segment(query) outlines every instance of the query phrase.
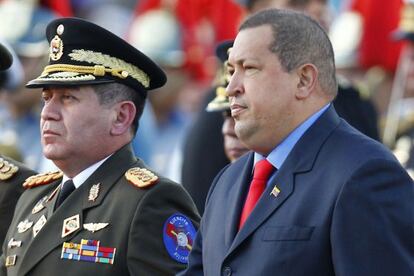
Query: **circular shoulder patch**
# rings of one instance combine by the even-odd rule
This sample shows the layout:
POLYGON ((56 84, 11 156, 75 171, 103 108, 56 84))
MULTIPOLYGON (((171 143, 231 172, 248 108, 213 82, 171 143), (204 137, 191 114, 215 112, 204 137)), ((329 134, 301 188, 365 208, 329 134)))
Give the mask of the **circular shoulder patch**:
POLYGON ((192 223, 190 219, 180 213, 176 213, 169 217, 166 221, 164 225, 163 232, 163 238, 165 247, 172 259, 178 262, 186 264, 188 263, 188 257, 193 245, 194 240, 196 232, 196 230, 192 223))

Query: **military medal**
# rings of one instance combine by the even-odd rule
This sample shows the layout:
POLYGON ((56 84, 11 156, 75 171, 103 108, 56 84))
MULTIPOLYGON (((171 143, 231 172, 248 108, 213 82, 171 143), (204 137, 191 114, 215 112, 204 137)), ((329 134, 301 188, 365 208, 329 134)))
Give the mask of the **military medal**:
POLYGON ((109 223, 86 223, 88 224, 83 224, 84 229, 85 229, 92 232, 93 233, 102 229, 109 225, 109 223))
POLYGON ((88 201, 90 201, 94 202, 98 196, 99 195, 100 187, 100 183, 96 184, 94 184, 90 189, 88 197, 88 201))
POLYGON ((47 221, 46 217, 44 216, 46 215, 42 215, 40 218, 33 227, 33 237, 37 237, 36 236, 40 231, 46 223, 47 221))
POLYGON ((280 191, 280 189, 275 185, 270 194, 274 196, 275 197, 277 197, 279 195, 280 191))
POLYGON ((26 220, 19 222, 18 227, 17 225, 18 231, 18 233, 23 233, 32 227, 33 223, 33 221, 29 221, 27 218, 26 220))
POLYGON ((11 255, 6 257, 5 266, 7 267, 14 266, 16 262, 17 256, 15 255, 11 255))
POLYGON ((44 202, 45 204, 45 202, 48 198, 48 196, 44 196, 43 198, 38 201, 32 210, 31 213, 34 214, 38 213, 40 211, 45 208, 44 202))
POLYGON ((17 241, 13 239, 15 238, 11 238, 9 242, 8 243, 8 248, 11 249, 15 247, 21 247, 22 241, 17 241))
POLYGON ((114 263, 116 248, 109 247, 105 247, 101 246, 99 240, 88 240, 82 239, 80 244, 71 242, 64 242, 62 246, 61 259, 81 261, 97 263, 112 264, 114 263))
POLYGON ((78 214, 64 220, 62 230, 62 238, 66 237, 80 228, 80 218, 79 214, 78 214))

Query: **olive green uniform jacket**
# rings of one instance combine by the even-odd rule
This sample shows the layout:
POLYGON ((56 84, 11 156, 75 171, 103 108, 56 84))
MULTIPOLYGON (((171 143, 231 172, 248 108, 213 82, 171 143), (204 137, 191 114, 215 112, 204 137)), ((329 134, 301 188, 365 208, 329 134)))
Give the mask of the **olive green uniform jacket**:
POLYGON ((145 163, 134 157, 130 145, 126 145, 109 158, 53 212, 57 196, 52 193, 60 184, 61 178, 49 184, 29 189, 23 193, 17 205, 15 214, 3 246, 0 268, 0 275, 89 275, 93 276, 104 275, 172 275, 185 268, 186 264, 178 262, 169 255, 163 241, 164 225, 171 215, 179 213, 189 218, 198 230, 199 217, 194 204, 187 192, 179 185, 168 179, 160 177, 156 183, 146 188, 139 188, 128 182, 124 174, 130 168, 136 167, 145 168, 145 163), (113 264, 88 262, 61 258, 63 242, 70 242, 80 244, 82 239, 99 241, 101 247, 116 248, 113 264), (86 229, 84 224, 108 223, 108 225, 94 232, 86 229), (34 238, 33 232, 36 224, 44 215, 47 222, 34 238), (44 202, 44 208, 36 213, 32 213, 34 206, 44 197, 50 198, 44 202), (68 225, 66 219, 79 215, 79 228, 73 225, 68 225), (27 228, 32 221, 34 225, 24 232, 19 234, 18 227, 21 222, 27 228), (8 247, 8 241, 22 241, 21 246, 8 247), (91 188, 100 182, 98 194, 91 192, 91 188), (69 229, 77 229, 63 238, 63 232, 67 233, 69 229), (4 265, 9 255, 9 267, 4 265), (15 256, 14 261, 10 261, 11 256, 15 256))

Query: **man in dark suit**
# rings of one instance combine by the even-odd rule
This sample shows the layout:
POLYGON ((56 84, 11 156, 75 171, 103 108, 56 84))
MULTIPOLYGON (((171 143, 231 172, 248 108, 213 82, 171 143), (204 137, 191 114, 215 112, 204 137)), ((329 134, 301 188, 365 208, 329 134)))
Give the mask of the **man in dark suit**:
MULTIPOLYGON (((201 214, 204 212, 205 200, 212 181, 219 171, 230 162, 223 150, 224 143, 222 133, 223 117, 214 112, 208 112, 203 109, 199 113, 186 138, 183 154, 182 177, 182 184, 187 189, 194 200, 201 214)), ((371 101, 362 97, 356 88, 352 86, 349 82, 343 81, 339 85, 338 94, 333 102, 338 114, 354 127, 366 135, 376 140, 379 140, 378 122, 378 115, 374 106, 371 101)), ((317 20, 326 27, 327 23, 325 21, 328 8, 328 0, 238 0, 237 2, 246 7, 248 13, 250 14, 266 8, 292 9, 304 12, 317 20)), ((204 102, 204 107, 215 98, 215 88, 209 91, 204 102)))
POLYGON ((31 177, 22 185, 28 189, 22 194, 4 244, 0 267, 0 275, 88 275, 172 275, 185 268, 194 238, 199 218, 195 206, 190 197, 181 186, 150 171, 142 161, 134 156, 130 143, 136 132, 148 90, 162 86, 166 81, 165 74, 153 61, 118 37, 97 25, 76 18, 65 18, 52 21, 48 26, 46 32, 50 47, 50 62, 40 76, 27 84, 28 88, 43 88, 42 96, 44 104, 41 114, 41 140, 45 156, 53 161, 61 171, 42 174, 31 177))
MULTIPOLYGON (((14 211, 17 201, 24 189, 21 185, 26 178, 36 173, 23 165, 0 154, 0 242, 3 243, 7 230, 12 220, 14 211)), ((5 46, 0 43, 0 71, 8 69, 11 65, 13 60, 11 54, 5 46)))
POLYGON ((412 275, 414 270, 414 184, 399 163, 385 147, 357 131, 337 115, 332 103, 337 91, 332 47, 324 30, 313 20, 298 13, 271 9, 253 15, 241 25, 229 57, 230 82, 227 88, 237 135, 252 151, 221 171, 214 180, 207 199, 205 212, 189 260, 189 266, 183 275, 322 275, 412 275))

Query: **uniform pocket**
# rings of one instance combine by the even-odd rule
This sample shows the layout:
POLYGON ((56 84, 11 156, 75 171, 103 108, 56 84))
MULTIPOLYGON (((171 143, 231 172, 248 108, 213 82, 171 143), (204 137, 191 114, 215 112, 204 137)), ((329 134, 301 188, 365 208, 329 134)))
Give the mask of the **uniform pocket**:
POLYGON ((297 226, 270 226, 265 229, 264 234, 262 240, 265 241, 303 241, 310 240, 312 234, 315 227, 297 226))

